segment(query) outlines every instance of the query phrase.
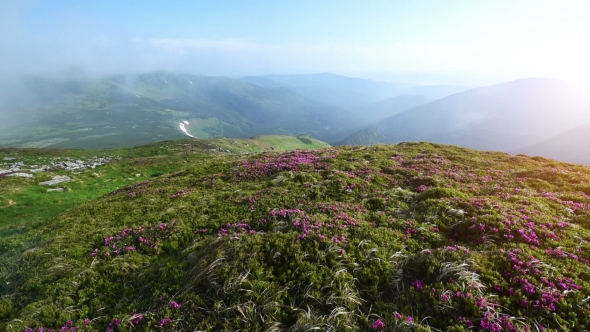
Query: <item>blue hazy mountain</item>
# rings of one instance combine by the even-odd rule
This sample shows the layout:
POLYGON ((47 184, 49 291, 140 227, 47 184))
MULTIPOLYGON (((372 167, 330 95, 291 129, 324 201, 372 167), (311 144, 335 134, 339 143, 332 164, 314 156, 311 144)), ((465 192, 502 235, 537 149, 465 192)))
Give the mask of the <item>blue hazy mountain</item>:
POLYGON ((371 126, 378 129, 385 138, 385 142, 390 143, 405 141, 428 141, 459 145, 474 148, 510 151, 531 145, 575 127, 581 123, 590 122, 589 102, 588 97, 568 83, 560 80, 541 78, 528 78, 496 85, 477 88, 455 94, 427 104, 410 109, 371 126))
POLYGON ((328 73, 319 73, 317 74, 282 75, 248 76, 241 79, 253 84, 263 87, 273 87, 282 86, 298 93, 308 98, 334 106, 349 109, 358 107, 373 103, 402 94, 404 90, 412 86, 409 85, 385 82, 380 82, 368 79, 356 78, 328 73))
POLYGON ((467 86, 445 85, 419 85, 408 88, 402 92, 409 95, 416 95, 435 100, 436 99, 440 99, 448 96, 454 94, 468 90, 474 88, 467 86))
POLYGON ((395 115, 412 108, 435 101, 432 99, 417 95, 399 95, 401 96, 392 97, 381 101, 356 108, 353 110, 362 116, 362 121, 370 123, 374 123, 395 115))
POLYGON ((518 150, 512 151, 515 153, 521 153, 533 156, 537 155, 569 162, 581 163, 590 165, 590 149, 588 144, 590 141, 590 122, 572 129, 568 130, 550 138, 518 150))

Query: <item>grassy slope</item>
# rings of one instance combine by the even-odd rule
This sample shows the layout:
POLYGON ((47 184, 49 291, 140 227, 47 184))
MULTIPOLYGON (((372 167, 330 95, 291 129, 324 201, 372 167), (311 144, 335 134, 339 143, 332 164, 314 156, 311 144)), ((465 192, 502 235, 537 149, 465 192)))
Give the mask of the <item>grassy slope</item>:
MULTIPOLYGON (((21 331, 25 328, 79 326, 92 331, 177 330, 326 330, 451 331, 515 329, 527 330, 581 331, 590 324, 590 310, 585 300, 590 292, 588 228, 589 216, 590 168, 543 159, 476 151, 449 146, 423 143, 354 148, 346 147, 284 153, 265 153, 243 158, 218 154, 192 159, 183 171, 126 187, 102 198, 77 206, 51 220, 34 224, 29 230, 0 239, 0 315, 0 329, 21 331)), ((155 154, 155 146, 141 148, 146 155, 155 154)))
POLYGON ((335 145, 365 145, 382 144, 386 139, 382 133, 376 128, 368 128, 370 129, 365 129, 357 132, 349 136, 343 140, 334 144, 335 145))
POLYGON ((267 151, 285 151, 297 149, 313 149, 329 147, 326 143, 311 138, 283 136, 261 136, 250 139, 183 140, 158 143, 130 148, 107 150, 18 149, 14 148, 0 148, 0 160, 6 157, 16 158, 28 165, 39 165, 61 160, 65 157, 75 159, 96 156, 121 156, 121 161, 80 172, 74 172, 55 169, 50 172, 36 173, 34 178, 5 177, 0 183, 0 237, 5 232, 15 232, 13 225, 23 225, 53 217, 74 206, 139 181, 181 170, 195 160, 211 157, 211 150, 230 151, 234 153, 243 153, 267 151), (52 186, 52 188, 62 187, 67 191, 48 193, 47 189, 51 187, 38 185, 39 182, 49 180, 54 175, 67 175, 73 178, 73 181, 52 186))

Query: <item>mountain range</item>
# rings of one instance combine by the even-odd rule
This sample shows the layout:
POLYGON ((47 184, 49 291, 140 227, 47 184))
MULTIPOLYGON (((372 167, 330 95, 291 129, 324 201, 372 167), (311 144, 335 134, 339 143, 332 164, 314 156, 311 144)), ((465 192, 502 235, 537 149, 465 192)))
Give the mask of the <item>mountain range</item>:
POLYGON ((370 126, 384 136, 380 142, 368 141, 363 144, 386 143, 394 143, 404 141, 431 141, 457 145, 486 150, 514 151, 523 150, 544 154, 542 143, 536 149, 526 150, 527 146, 533 145, 572 129, 584 123, 590 123, 590 100, 587 95, 564 81, 541 78, 528 78, 496 85, 472 89, 412 108, 370 126))
POLYGON ((307 134, 326 140, 333 139, 355 122, 352 115, 342 116, 342 110, 311 100, 285 88, 267 89, 235 79, 160 72, 130 76, 116 76, 99 79, 88 78, 62 79, 26 78, 22 84, 29 95, 36 96, 35 100, 13 114, 19 120, 0 134, 3 145, 19 146, 108 147, 142 143, 183 137, 184 133, 177 127, 186 120, 185 129, 196 138, 225 137, 249 137, 261 134, 307 134))
POLYGON ((311 99, 345 109, 363 107, 373 103, 378 103, 390 98, 406 95, 414 95, 432 99, 438 99, 467 89, 469 87, 448 85, 418 85, 406 83, 385 82, 344 76, 331 73, 318 73, 320 74, 297 75, 273 75, 240 77, 240 79, 266 88, 282 87, 287 88, 311 99))
POLYGON ((583 125, 559 134, 535 144, 514 151, 514 153, 522 153, 530 155, 540 155, 551 158, 564 161, 578 163, 590 164, 590 151, 588 148, 588 142, 590 142, 590 123, 588 123, 583 125))
POLYGON ((472 88, 461 86, 414 86, 403 83, 381 82, 326 73, 307 75, 273 75, 232 78, 165 72, 152 72, 138 75, 120 75, 98 78, 78 74, 60 77, 26 77, 21 80, 20 93, 14 93, 10 101, 1 103, 4 121, 0 125, 0 146, 34 147, 101 148, 140 144, 189 136, 202 139, 220 137, 244 138, 266 134, 309 135, 332 144, 358 144, 394 143, 405 141, 430 141, 479 149, 543 155, 573 162, 590 163, 589 151, 581 142, 585 135, 585 124, 590 124, 590 97, 566 82, 547 78, 527 78, 494 85, 472 88))

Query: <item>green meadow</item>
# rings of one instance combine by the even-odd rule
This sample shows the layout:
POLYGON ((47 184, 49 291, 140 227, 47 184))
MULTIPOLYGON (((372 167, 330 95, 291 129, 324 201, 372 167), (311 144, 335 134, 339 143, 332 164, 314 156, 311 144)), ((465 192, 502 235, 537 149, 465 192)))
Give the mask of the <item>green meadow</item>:
POLYGON ((447 145, 420 143, 333 148, 307 137, 266 136, 245 140, 191 140, 169 141, 131 148, 95 151, 78 150, 0 149, 0 158, 16 158, 27 166, 66 157, 83 159, 95 156, 113 156, 112 163, 78 172, 57 170, 36 173, 33 178, 1 177, 0 221, 0 329, 10 331, 220 331, 583 331, 590 325, 589 224, 590 168, 543 158, 471 150, 447 145), (56 185, 64 192, 47 192, 47 187, 38 184, 56 175, 71 175, 72 181, 56 185))

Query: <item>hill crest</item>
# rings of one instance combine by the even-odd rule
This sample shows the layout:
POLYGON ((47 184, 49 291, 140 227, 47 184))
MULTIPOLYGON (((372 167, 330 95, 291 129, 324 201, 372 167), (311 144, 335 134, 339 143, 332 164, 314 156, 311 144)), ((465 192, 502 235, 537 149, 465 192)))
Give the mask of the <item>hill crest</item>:
MULTIPOLYGON (((564 325, 577 332, 590 324, 590 309, 580 301, 590 295, 590 283, 586 277, 590 254, 588 222, 590 215, 590 169, 541 158, 478 151, 431 143, 405 143, 394 146, 345 147, 238 156, 228 154, 204 155, 182 150, 178 156, 191 161, 182 170, 147 181, 137 182, 53 218, 0 239, 0 283, 0 318, 0 327, 25 328, 86 326, 90 329, 219 329, 364 330, 394 329, 467 331, 476 328, 485 331, 501 328, 560 330, 564 325), (72 312, 63 309, 74 305, 80 310, 72 312)), ((137 159, 128 165, 140 165, 156 159, 137 159)))

